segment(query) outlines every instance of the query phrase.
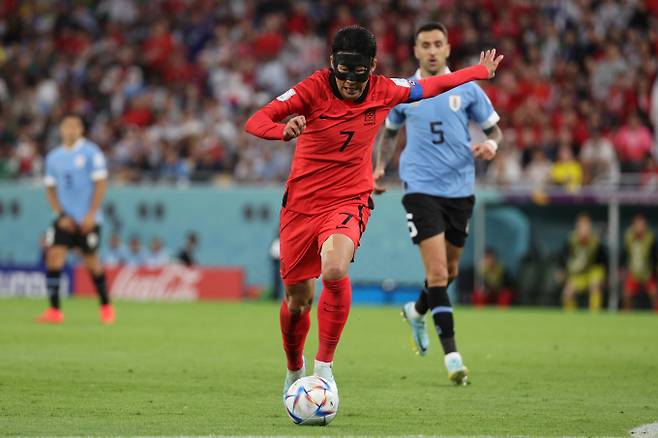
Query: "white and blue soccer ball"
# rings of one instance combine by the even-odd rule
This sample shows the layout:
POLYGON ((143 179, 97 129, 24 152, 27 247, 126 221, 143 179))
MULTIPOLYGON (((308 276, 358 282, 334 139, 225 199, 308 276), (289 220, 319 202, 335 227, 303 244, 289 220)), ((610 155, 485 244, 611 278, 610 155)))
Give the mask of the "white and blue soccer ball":
POLYGON ((292 384, 285 395, 284 403, 287 414, 295 424, 302 425, 328 425, 335 417, 338 410, 339 400, 336 388, 331 386, 328 381, 321 377, 315 376, 307 376, 299 379, 292 384))

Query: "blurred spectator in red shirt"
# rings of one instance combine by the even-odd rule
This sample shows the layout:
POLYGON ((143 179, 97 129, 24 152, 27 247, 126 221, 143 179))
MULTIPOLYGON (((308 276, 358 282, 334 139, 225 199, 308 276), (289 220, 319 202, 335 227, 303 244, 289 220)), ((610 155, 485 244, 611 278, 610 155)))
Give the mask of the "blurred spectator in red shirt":
POLYGON ((613 139, 617 153, 621 162, 621 167, 623 172, 637 172, 641 171, 646 158, 651 152, 653 145, 651 131, 641 123, 637 113, 633 112, 628 118, 626 123, 620 128, 616 132, 613 139))

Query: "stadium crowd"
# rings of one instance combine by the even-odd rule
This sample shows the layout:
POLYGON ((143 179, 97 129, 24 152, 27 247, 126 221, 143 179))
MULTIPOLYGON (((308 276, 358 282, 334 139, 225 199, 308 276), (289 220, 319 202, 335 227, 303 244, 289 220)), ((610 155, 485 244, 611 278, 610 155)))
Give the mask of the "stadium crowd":
POLYGON ((279 182, 287 177, 293 143, 267 143, 242 132, 245 116, 316 69, 327 66, 329 37, 340 27, 358 23, 370 28, 378 38, 378 72, 390 76, 411 76, 416 68, 412 50, 414 28, 426 20, 435 19, 447 24, 452 51, 450 62, 452 69, 475 63, 481 48, 497 47, 506 57, 499 76, 484 86, 499 113, 507 147, 483 173, 482 180, 504 186, 527 183, 537 188, 553 183, 574 191, 583 185, 617 183, 621 173, 633 173, 641 184, 651 188, 658 187, 656 128, 658 124, 658 0, 542 0, 462 0, 456 9, 457 0, 300 0, 296 1, 234 0, 107 0, 97 1, 1 0, 0 9, 0 180, 41 176, 44 154, 57 144, 57 123, 65 112, 82 113, 88 125, 88 136, 107 152, 112 178, 121 181, 195 181, 279 182))

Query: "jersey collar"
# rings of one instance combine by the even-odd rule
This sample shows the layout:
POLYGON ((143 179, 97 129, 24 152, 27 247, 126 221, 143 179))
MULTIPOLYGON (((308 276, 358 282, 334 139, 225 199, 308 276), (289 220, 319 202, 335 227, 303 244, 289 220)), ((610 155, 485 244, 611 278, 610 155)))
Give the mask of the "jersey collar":
MULTIPOLYGON (((331 89, 334 95, 341 100, 345 100, 340 93, 337 86, 335 76, 333 72, 331 72, 328 78, 331 89)), ((360 103, 364 102, 368 94, 370 86, 372 79, 372 75, 371 75, 361 96, 357 99, 352 102, 356 103, 360 103)))
MULTIPOLYGON (((414 80, 418 80, 422 79, 421 76, 421 72, 420 68, 418 68, 415 73, 413 77, 414 80)), ((441 74, 446 74, 451 72, 451 70, 446 66, 441 74)))
POLYGON ((64 145, 62 145, 66 151, 76 151, 82 147, 85 141, 85 139, 86 138, 82 137, 81 138, 77 140, 71 148, 69 148, 64 145))

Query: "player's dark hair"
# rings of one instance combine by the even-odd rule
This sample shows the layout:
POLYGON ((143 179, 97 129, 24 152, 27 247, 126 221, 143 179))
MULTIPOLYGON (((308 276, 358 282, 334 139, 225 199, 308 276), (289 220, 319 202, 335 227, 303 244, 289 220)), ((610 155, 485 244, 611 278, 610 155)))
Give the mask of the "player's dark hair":
POLYGON ((335 54, 339 52, 351 52, 356 53, 373 58, 376 56, 376 50, 377 48, 375 35, 362 26, 353 25, 340 29, 334 36, 332 44, 332 53, 335 54))
POLYGON ((445 36, 447 40, 448 36, 448 32, 446 26, 439 22, 433 21, 432 22, 428 22, 420 26, 415 32, 414 41, 417 41, 419 34, 436 30, 441 31, 445 36))

